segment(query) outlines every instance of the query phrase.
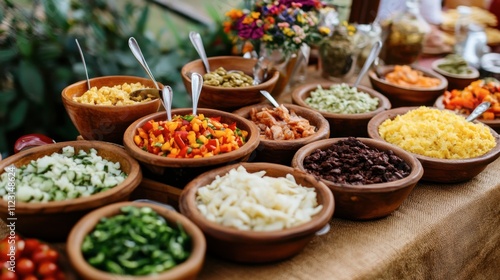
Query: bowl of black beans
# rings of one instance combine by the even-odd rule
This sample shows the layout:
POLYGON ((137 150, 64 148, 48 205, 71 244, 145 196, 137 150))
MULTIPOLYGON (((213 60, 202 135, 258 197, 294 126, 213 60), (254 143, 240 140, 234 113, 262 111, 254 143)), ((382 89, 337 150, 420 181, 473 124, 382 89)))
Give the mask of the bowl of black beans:
POLYGON ((297 151, 292 161, 292 167, 297 168, 313 175, 327 185, 333 193, 335 201, 335 217, 353 220, 366 220, 386 217, 399 208, 421 178, 423 174, 423 169, 419 161, 412 155, 404 150, 383 141, 367 138, 347 137, 349 138, 332 138, 313 142, 304 146, 297 151))

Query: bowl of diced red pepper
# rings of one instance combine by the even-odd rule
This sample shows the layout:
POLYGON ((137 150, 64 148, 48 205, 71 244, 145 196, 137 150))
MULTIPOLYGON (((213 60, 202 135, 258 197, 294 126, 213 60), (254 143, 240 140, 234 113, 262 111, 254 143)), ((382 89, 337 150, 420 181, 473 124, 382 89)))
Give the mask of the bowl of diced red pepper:
POLYGON ((259 143, 259 133, 254 125, 247 119, 228 112, 211 109, 198 109, 198 114, 193 116, 190 108, 172 109, 172 120, 168 121, 166 112, 160 112, 143 117, 130 125, 125 132, 123 142, 126 150, 136 159, 140 162, 151 175, 165 183, 181 188, 198 175, 213 168, 244 161, 248 161, 259 143))

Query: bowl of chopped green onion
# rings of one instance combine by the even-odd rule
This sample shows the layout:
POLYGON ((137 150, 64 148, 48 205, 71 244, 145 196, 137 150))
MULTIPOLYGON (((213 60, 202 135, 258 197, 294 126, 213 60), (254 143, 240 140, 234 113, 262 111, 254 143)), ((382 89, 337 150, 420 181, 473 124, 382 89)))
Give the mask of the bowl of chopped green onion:
POLYGON ((368 135, 367 130, 367 124, 372 117, 381 112, 391 108, 391 103, 384 95, 370 88, 358 85, 356 88, 351 84, 343 83, 323 82, 305 84, 295 89, 292 93, 292 99, 293 103, 304 107, 310 108, 319 112, 327 119, 330 125, 330 137, 344 137, 348 136, 365 137, 368 135))
POLYGON ((195 279, 202 267, 205 258, 206 242, 201 230, 187 218, 178 213, 160 205, 146 202, 122 202, 108 205, 91 212, 82 218, 73 228, 68 237, 66 248, 70 263, 82 279, 116 279, 120 278, 157 280, 166 279, 195 279))
POLYGON ((140 183, 142 179, 142 172, 138 162, 127 153, 119 146, 107 142, 82 140, 55 143, 41 146, 22 151, 0 161, 0 216, 5 222, 14 217, 20 222, 16 223, 16 231, 27 237, 38 238, 49 241, 64 241, 72 227, 83 215, 101 206, 116 202, 128 200, 131 193, 140 183))

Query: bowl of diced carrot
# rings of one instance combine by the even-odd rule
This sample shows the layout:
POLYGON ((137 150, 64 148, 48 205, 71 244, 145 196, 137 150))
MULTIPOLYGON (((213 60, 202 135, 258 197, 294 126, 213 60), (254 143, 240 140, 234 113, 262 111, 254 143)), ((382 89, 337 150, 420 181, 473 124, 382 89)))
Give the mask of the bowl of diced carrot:
POLYGON ((139 119, 130 125, 125 132, 123 141, 125 149, 143 166, 145 171, 150 173, 151 177, 178 188, 182 188, 196 176, 213 168, 248 160, 259 144, 259 132, 257 128, 251 121, 237 115, 224 111, 202 108, 198 109, 197 115, 193 115, 191 108, 172 109, 172 119, 167 121, 167 115, 165 111, 152 114, 139 119))
POLYGON ((387 96, 393 107, 412 106, 432 106, 437 98, 446 91, 448 84, 447 80, 441 75, 432 71, 417 66, 401 65, 389 65, 381 67, 376 71, 372 69, 369 73, 369 79, 373 88, 379 92, 387 96))
POLYGON ((481 115, 477 120, 489 126, 496 131, 500 133, 500 83, 498 80, 485 78, 487 79, 476 80, 462 90, 455 89, 450 91, 447 91, 442 95, 436 99, 434 106, 443 109, 449 109, 461 114, 468 115, 481 103, 487 101, 491 104, 488 110, 481 115))

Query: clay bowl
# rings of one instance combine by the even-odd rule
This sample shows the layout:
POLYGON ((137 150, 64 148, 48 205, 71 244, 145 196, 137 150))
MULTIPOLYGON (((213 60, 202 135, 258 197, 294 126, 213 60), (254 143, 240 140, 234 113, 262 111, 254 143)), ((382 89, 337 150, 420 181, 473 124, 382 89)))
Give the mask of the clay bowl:
POLYGON ((468 67, 472 72, 468 74, 454 74, 441 69, 438 66, 443 63, 446 59, 438 59, 433 62, 431 66, 432 70, 445 77, 448 82, 448 87, 446 88, 450 91, 454 89, 462 90, 473 82, 479 79, 479 71, 475 68, 470 66, 468 67))
MULTIPOLYGON (((481 122, 487 125, 497 132, 498 133, 500 133, 500 119, 489 120, 485 120, 481 118, 478 118, 477 121, 481 122)), ((443 102, 444 97, 442 94, 441 96, 437 98, 434 104, 434 107, 436 107, 440 109, 445 109, 443 102)))
MULTIPOLYGON (((65 240, 73 225, 84 215, 92 210, 111 203, 128 200, 131 193, 140 183, 142 179, 142 173, 138 162, 125 152, 125 150, 117 145, 99 141, 88 141, 82 140, 78 141, 61 142, 53 144, 49 144, 22 151, 1 161, 0 164, 0 169, 3 174, 5 168, 13 164, 18 168, 46 155, 50 155, 55 152, 61 152, 63 147, 72 146, 77 150, 84 150, 88 152, 90 148, 95 148, 100 156, 108 160, 120 163, 121 169, 129 175, 122 183, 109 190, 92 195, 88 197, 83 197, 62 201, 55 201, 44 203, 34 203, 16 202, 15 215, 17 217, 16 230, 24 236, 38 238, 49 241, 61 241, 65 240)), ((0 216, 4 221, 8 221, 8 203, 4 200, 0 200, 0 216)))
MULTIPOLYGON (((500 137, 494 130, 490 129, 496 140, 496 146, 487 153, 481 156, 467 159, 441 159, 429 157, 412 153, 421 163, 425 172, 421 180, 440 183, 454 183, 466 181, 471 179, 483 171, 487 165, 496 160, 500 155, 500 137)), ((380 135, 377 128, 387 119, 393 119, 399 115, 403 115, 409 111, 418 107, 402 107, 386 111, 376 116, 369 122, 368 131, 371 138, 383 141, 385 141, 380 135)))
MULTIPOLYGON (((259 91, 264 90, 271 92, 275 86, 279 76, 279 72, 271 68, 265 81, 258 85, 243 87, 221 87, 217 86, 203 85, 198 104, 200 108, 208 108, 221 110, 231 112, 242 107, 261 102, 265 99, 259 91)), ((237 56, 221 56, 217 57, 212 57, 208 58, 209 63, 212 71, 222 66, 227 70, 239 70, 252 77, 252 70, 257 61, 256 59, 248 59, 237 56)), ((181 74, 183 82, 189 96, 191 96, 191 73, 196 72, 202 74, 206 74, 203 62, 199 59, 190 62, 183 66, 181 70, 181 74)))
MULTIPOLYGON (((416 106, 425 105, 432 106, 437 97, 443 94, 447 88, 448 84, 447 80, 439 74, 429 70, 411 65, 412 69, 422 71, 425 76, 436 78, 442 82, 438 86, 431 88, 422 88, 397 86, 388 82, 383 78, 379 78, 376 74, 374 70, 370 70, 368 74, 371 84, 374 89, 388 97, 393 107, 410 106, 416 106)), ((379 72, 383 76, 394 70, 394 65, 390 65, 386 66, 381 66, 379 72)))
MULTIPOLYGON (((87 90, 87 81, 80 81, 66 87, 62 92, 62 98, 63 104, 68 114, 74 125, 82 137, 87 140, 99 140, 121 144, 125 130, 131 123, 144 116, 158 111, 161 103, 160 99, 153 100, 125 106, 99 105, 84 104, 74 101, 72 97, 77 97, 83 95, 87 90)), ((144 78, 131 76, 106 76, 90 79, 91 87, 113 86, 125 83, 135 83, 139 82, 148 87, 155 88, 152 80, 144 78)), ((160 88, 164 86, 159 84, 160 88)))
POLYGON ((220 225, 205 218, 197 208, 195 199, 197 190, 202 187, 211 183, 218 175, 223 176, 230 170, 239 166, 239 164, 217 168, 202 174, 188 184, 181 194, 180 201, 180 211, 198 226, 203 232, 207 240, 207 246, 208 252, 216 256, 233 262, 250 263, 265 263, 277 261, 289 258, 301 252, 314 236, 326 233, 329 228, 328 224, 334 211, 334 199, 327 187, 312 176, 296 169, 281 165, 270 163, 240 163, 250 173, 266 170, 266 176, 277 177, 282 177, 292 173, 297 183, 305 187, 316 189, 318 203, 323 205, 323 209, 308 222, 298 226, 282 230, 261 232, 241 230, 220 225))
MULTIPOLYGON (((266 162, 282 164, 288 166, 290 166, 292 158, 297 150, 308 143, 316 141, 321 139, 325 139, 329 137, 330 130, 328 121, 318 112, 308 108, 290 104, 283 104, 290 111, 294 111, 297 115, 309 120, 309 123, 317 128, 316 133, 310 136, 303 138, 288 140, 276 140, 266 139, 262 137, 256 151, 256 155, 253 161, 258 162, 266 162)), ((272 105, 265 103, 253 105, 245 107, 233 112, 235 114, 250 120, 250 114, 252 107, 260 111, 264 108, 272 108, 272 105)))
POLYGON ((150 280, 185 279, 195 279, 202 267, 205 258, 206 246, 206 241, 200 229, 185 217, 178 213, 167 209, 157 204, 136 202, 123 202, 111 204, 95 210, 82 217, 71 231, 66 242, 66 249, 70 263, 82 279, 94 280, 95 279, 127 279, 150 280), (120 208, 125 206, 150 207, 166 220, 170 226, 175 226, 178 222, 192 239, 192 250, 188 259, 169 270, 155 275, 140 276, 124 276, 112 274, 95 268, 86 261, 81 251, 81 247, 84 239, 95 227, 102 217, 111 217, 121 212, 120 208))
MULTIPOLYGON (((324 179, 320 179, 333 193, 335 200, 335 217, 353 220, 367 220, 385 217, 397 210, 413 189, 422 176, 423 172, 422 166, 414 156, 407 152, 383 141, 366 138, 356 138, 369 147, 384 151, 391 150, 411 167, 411 173, 406 177, 402 179, 390 182, 374 184, 361 185, 339 184, 324 179)), ((307 145, 298 150, 292 161, 292 167, 307 172, 304 167, 304 159, 318 149, 322 150, 326 150, 335 143, 346 138, 332 138, 321 140, 307 145)))
MULTIPOLYGON (((376 110, 367 113, 353 114, 338 114, 321 111, 318 111, 330 124, 330 137, 344 137, 348 136, 365 137, 367 136, 367 125, 369 120, 378 113, 391 108, 391 103, 385 96, 370 88, 359 85, 358 90, 366 93, 373 97, 379 98, 379 104, 376 110)), ((317 111, 305 103, 306 98, 310 97, 310 93, 316 90, 319 84, 322 88, 326 89, 337 83, 329 82, 323 82, 321 83, 313 83, 305 84, 296 88, 292 93, 292 100, 294 104, 317 111)), ((348 84, 352 87, 354 85, 348 84)))
MULTIPOLYGON (((226 123, 231 123, 235 122, 238 128, 248 131, 247 142, 237 150, 207 158, 183 158, 185 159, 163 157, 144 151, 134 143, 133 138, 136 133, 137 128, 141 127, 150 120, 158 121, 167 119, 165 112, 158 112, 144 117, 136 121, 129 126, 125 132, 123 139, 124 146, 127 152, 141 163, 150 174, 149 178, 153 178, 162 182, 182 189, 187 183, 200 174, 214 168, 243 161, 248 161, 253 152, 259 144, 259 133, 256 126, 250 121, 239 116, 223 111, 203 108, 198 110, 198 113, 203 114, 207 117, 221 117, 221 122, 226 123)), ((172 115, 187 115, 192 113, 192 108, 179 108, 172 110, 172 115)))

